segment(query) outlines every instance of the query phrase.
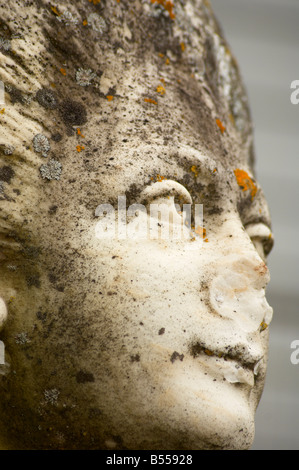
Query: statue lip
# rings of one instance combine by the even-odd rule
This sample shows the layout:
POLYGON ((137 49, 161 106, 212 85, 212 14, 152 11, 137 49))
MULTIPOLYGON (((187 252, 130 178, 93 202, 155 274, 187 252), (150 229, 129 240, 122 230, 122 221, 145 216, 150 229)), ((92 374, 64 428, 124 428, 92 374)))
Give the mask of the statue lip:
POLYGON ((235 345, 228 345, 218 349, 208 347, 204 342, 194 342, 190 348, 190 353, 193 358, 196 358, 200 356, 204 356, 217 358, 225 361, 229 361, 237 363, 243 368, 248 369, 256 374, 258 365, 263 358, 265 354, 260 354, 262 349, 258 345, 258 354, 252 352, 252 347, 247 344, 238 343, 235 345))

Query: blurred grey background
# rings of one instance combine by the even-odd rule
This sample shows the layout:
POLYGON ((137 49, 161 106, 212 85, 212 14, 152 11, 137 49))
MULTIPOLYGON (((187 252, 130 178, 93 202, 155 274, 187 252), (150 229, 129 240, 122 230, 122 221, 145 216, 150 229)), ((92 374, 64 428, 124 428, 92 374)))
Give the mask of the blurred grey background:
POLYGON ((222 26, 224 33, 239 64, 249 96, 255 129, 256 166, 258 179, 264 190, 271 210, 275 240, 275 248, 269 259, 271 281, 267 291, 268 301, 275 311, 270 330, 270 354, 266 384, 256 417, 256 436, 252 450, 299 450, 299 365, 292 365, 290 358, 293 351, 290 346, 293 340, 299 340, 299 250, 298 246, 299 216, 299 105, 291 105, 290 96, 292 92, 290 86, 292 81, 299 80, 299 0, 210 0, 215 13, 222 26))

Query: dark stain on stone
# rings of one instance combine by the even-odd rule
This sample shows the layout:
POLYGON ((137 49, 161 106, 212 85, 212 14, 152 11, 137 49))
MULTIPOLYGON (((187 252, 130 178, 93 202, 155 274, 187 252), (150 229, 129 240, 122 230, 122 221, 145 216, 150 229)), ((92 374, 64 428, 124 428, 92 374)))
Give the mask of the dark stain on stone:
POLYGON ((27 286, 29 287, 33 287, 40 288, 41 283, 40 282, 39 275, 37 274, 33 274, 26 277, 27 286))
POLYGON ((81 383, 82 384, 87 383, 91 383, 95 381, 94 376, 92 373, 81 370, 76 374, 76 379, 77 383, 81 383))
POLYGON ((46 321, 47 317, 47 313, 45 312, 43 312, 39 310, 36 314, 37 319, 41 321, 43 324, 46 321))
POLYGON ((239 213, 241 217, 249 210, 252 204, 252 198, 250 194, 246 197, 242 197, 237 203, 237 208, 239 213))
POLYGON ((11 180, 14 176, 15 174, 13 169, 9 166, 4 166, 0 168, 0 181, 3 181, 9 184, 10 184, 11 180))
POLYGON ((61 115, 66 125, 71 126, 82 125, 86 123, 87 119, 87 113, 85 107, 79 102, 68 99, 65 99, 59 107, 61 115))
POLYGON ((161 328, 158 333, 159 335, 163 335, 165 332, 165 328, 161 328))
POLYGON ((62 139, 62 135, 59 133, 55 133, 55 134, 51 136, 51 139, 56 142, 60 142, 62 139))
POLYGON ((58 206, 54 205, 53 205, 49 208, 48 212, 51 216, 52 215, 56 213, 58 208, 58 206))
POLYGON ((178 358, 181 362, 182 360, 183 362, 184 356, 183 354, 180 354, 176 351, 174 351, 171 356, 170 360, 173 364, 178 358))
MULTIPOLYGON (((39 256, 40 252, 39 248, 32 246, 30 246, 24 245, 21 252, 24 257, 28 259, 35 259, 39 256)), ((21 243, 23 244, 24 243, 21 239, 21 243)), ((18 241, 17 239, 16 241, 18 241)))
POLYGON ((216 206, 215 206, 210 209, 209 209, 207 213, 209 214, 207 215, 221 215, 223 212, 223 208, 216 206))
POLYGON ((63 285, 58 283, 58 280, 54 273, 49 273, 48 277, 50 282, 56 290, 60 292, 64 292, 64 287, 63 285))
POLYGON ((102 411, 100 409, 96 408, 90 408, 89 413, 89 418, 91 419, 96 418, 102 415, 102 411))
POLYGON ((16 102, 23 103, 23 97, 21 92, 16 87, 10 86, 10 88, 6 91, 8 91, 11 99, 12 104, 15 104, 16 102))
POLYGON ((130 356, 131 362, 140 362, 140 356, 141 355, 138 354, 130 356))

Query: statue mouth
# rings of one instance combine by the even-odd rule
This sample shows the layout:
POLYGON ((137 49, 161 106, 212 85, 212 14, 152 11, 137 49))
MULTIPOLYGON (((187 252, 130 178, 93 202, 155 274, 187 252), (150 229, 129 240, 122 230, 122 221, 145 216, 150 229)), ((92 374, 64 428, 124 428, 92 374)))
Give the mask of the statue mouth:
POLYGON ((205 364, 213 369, 216 374, 219 374, 229 382, 232 383, 242 383, 247 384, 253 387, 255 382, 255 378, 259 373, 260 366, 264 355, 259 355, 251 353, 248 345, 242 344, 231 345, 223 347, 220 349, 212 349, 202 342, 194 342, 190 348, 190 355, 195 359, 199 359, 205 364))

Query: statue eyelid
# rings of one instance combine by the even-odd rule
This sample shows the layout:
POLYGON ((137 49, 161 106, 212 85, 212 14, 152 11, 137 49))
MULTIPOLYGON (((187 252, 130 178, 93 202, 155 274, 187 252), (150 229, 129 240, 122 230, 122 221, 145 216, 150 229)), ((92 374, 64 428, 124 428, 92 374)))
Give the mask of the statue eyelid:
POLYGON ((258 243, 262 244, 264 254, 264 258, 268 256, 272 249, 274 244, 274 238, 271 230, 266 224, 262 223, 251 223, 245 227, 246 232, 250 238, 253 244, 258 243))
POLYGON ((166 180, 156 182, 148 186, 140 193, 139 200, 141 204, 147 205, 151 204, 155 200, 161 198, 166 198, 173 197, 176 199, 176 203, 182 206, 184 204, 192 204, 192 198, 188 190, 184 186, 177 182, 173 180, 168 180, 164 179, 166 180))

